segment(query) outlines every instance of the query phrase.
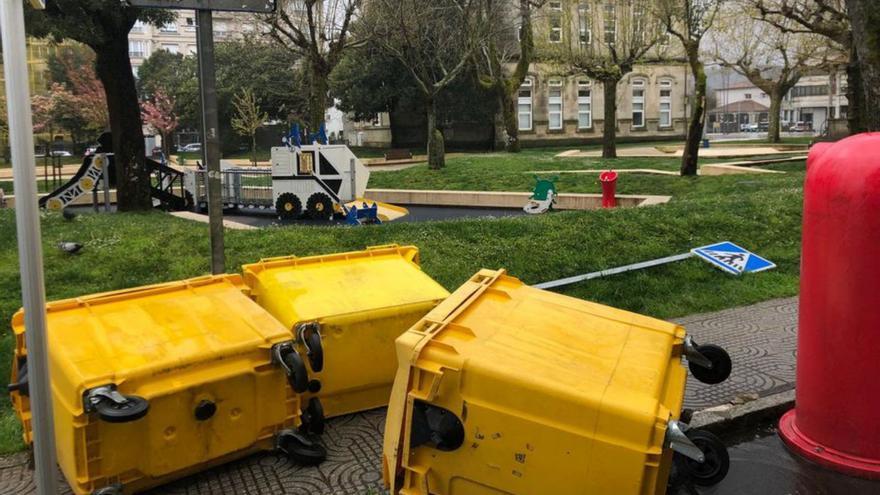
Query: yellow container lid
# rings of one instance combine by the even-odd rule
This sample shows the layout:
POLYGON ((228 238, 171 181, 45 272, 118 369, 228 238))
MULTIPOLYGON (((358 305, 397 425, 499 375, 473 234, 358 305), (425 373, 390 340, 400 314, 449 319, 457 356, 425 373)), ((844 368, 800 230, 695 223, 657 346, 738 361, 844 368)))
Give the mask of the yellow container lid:
POLYGON ((445 298, 449 294, 443 287, 422 271, 419 265, 419 250, 413 246, 388 245, 371 247, 366 250, 311 257, 284 257, 267 259, 243 266, 244 282, 251 290, 251 294, 260 304, 290 328, 298 322, 312 321, 327 317, 349 315, 353 317, 379 309, 388 309, 445 298))
MULTIPOLYGON (((225 356, 248 353, 262 346, 269 348, 272 343, 292 339, 290 332, 244 294, 240 275, 220 275, 104 293, 47 303, 47 340, 54 386, 58 387, 61 379, 74 389, 79 389, 159 374, 194 363, 219 359, 225 356)), ((21 310, 13 316, 13 331, 20 336, 24 331, 24 314, 21 310)))

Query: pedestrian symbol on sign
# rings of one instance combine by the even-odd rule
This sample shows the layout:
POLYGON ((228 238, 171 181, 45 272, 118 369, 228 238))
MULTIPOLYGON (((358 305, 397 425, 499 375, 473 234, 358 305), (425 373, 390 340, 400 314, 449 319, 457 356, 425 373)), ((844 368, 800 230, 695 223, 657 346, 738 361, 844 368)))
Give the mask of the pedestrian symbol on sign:
POLYGON ((762 271, 774 268, 775 264, 730 242, 724 242, 693 249, 692 252, 713 265, 729 273, 737 275, 762 271))

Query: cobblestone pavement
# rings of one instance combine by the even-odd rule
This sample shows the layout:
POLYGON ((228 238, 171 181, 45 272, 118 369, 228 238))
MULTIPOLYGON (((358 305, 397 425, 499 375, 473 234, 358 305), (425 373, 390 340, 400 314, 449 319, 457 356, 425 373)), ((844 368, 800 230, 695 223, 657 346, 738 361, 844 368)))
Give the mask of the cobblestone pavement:
MULTIPOLYGON (((323 438, 328 451, 328 460, 319 466, 307 468, 294 465, 282 456, 271 454, 253 456, 179 481, 152 491, 149 495, 235 494, 240 495, 275 494, 331 495, 384 494, 381 477, 381 439, 384 426, 385 410, 377 410, 331 420, 323 438)), ((674 321, 685 326, 698 343, 714 343, 725 347, 731 354, 734 365, 731 378, 723 384, 708 387, 692 379, 688 381, 685 406, 697 409, 723 404, 743 395, 767 395, 794 387, 797 310, 797 297, 769 301, 750 306, 682 318, 674 321)), ((0 458, 0 495, 27 494, 34 491, 25 453, 0 458)), ((71 493, 65 488, 62 493, 71 493)))

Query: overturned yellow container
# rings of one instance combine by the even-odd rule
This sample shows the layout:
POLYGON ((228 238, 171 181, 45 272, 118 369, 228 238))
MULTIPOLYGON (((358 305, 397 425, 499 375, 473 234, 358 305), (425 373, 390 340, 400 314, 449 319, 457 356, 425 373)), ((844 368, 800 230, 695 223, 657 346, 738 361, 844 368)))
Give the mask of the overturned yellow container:
POLYGON ((320 256, 274 258, 243 266, 244 279, 255 301, 294 333, 304 360, 309 363, 310 391, 304 398, 312 408, 314 396, 319 398, 323 416, 328 418, 387 405, 396 368, 394 340, 450 294, 419 267, 419 250, 412 246, 386 245, 359 251, 320 256), (319 345, 322 358, 317 364, 313 353, 319 345))
MULTIPOLYGON (((236 275, 206 277, 58 301, 47 304, 47 338, 58 462, 74 493, 81 495, 108 488, 108 493, 134 493, 257 451, 275 449, 281 434, 299 426, 300 403, 283 368, 273 357, 282 346, 292 351, 292 333, 245 295, 240 277, 236 275)), ((11 400, 24 426, 24 440, 31 443, 31 417, 27 383, 27 357, 23 311, 19 311, 12 320, 16 343, 12 375, 11 400)))
POLYGON ((674 324, 526 286, 503 271, 482 270, 397 340, 398 369, 387 416, 383 452, 383 476, 393 495, 514 493, 519 494, 664 494, 673 453, 663 446, 668 422, 679 417, 687 372, 681 363, 685 330, 674 324))

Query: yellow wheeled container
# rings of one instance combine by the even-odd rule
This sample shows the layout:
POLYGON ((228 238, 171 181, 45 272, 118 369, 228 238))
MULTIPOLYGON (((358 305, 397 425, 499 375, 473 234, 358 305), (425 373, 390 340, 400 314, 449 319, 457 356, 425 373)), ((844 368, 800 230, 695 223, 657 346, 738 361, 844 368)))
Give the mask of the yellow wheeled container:
POLYGON ((420 269, 418 248, 389 245, 369 248, 362 251, 299 258, 287 257, 268 259, 243 267, 244 279, 254 300, 295 333, 298 347, 311 372, 309 391, 305 396, 304 422, 316 433, 321 431, 323 418, 337 416, 387 405, 396 367, 393 341, 450 294, 420 269))
MULTIPOLYGON (((292 386, 305 378, 304 365, 293 349, 291 332, 244 294, 240 276, 226 274, 52 302, 47 305, 47 337, 57 453, 62 472, 76 494, 112 494, 137 492, 253 452, 279 448, 301 462, 320 462, 325 454, 322 447, 294 430, 300 426, 300 399, 292 386)), ((23 424, 25 442, 32 441, 27 380, 27 354, 23 313, 19 311, 12 320, 16 343, 11 390, 13 405, 23 424)))
POLYGON ((686 376, 681 356, 690 342, 681 326, 527 286, 501 271, 482 270, 397 340, 398 368, 386 421, 383 455, 383 476, 392 494, 420 495, 435 494, 664 494, 674 448, 697 459, 705 458, 684 433, 688 427, 677 421, 682 407, 686 376))

